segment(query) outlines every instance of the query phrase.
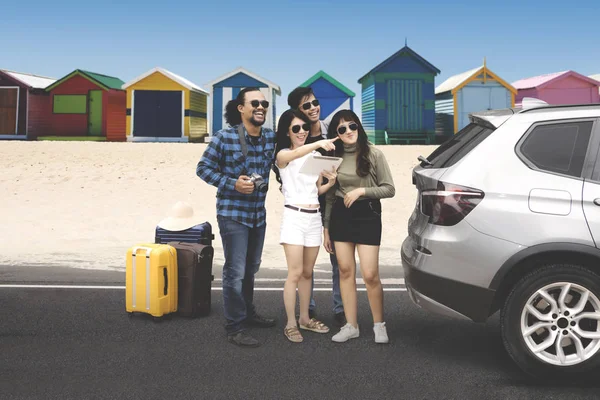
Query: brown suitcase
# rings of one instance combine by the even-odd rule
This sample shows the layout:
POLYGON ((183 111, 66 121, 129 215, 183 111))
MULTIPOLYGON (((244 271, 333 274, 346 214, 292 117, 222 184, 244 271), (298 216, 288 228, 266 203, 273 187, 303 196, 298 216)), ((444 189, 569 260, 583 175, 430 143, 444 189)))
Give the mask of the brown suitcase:
POLYGON ((178 277, 178 306, 177 313, 182 316, 189 317, 193 317, 206 316, 210 314, 211 306, 211 294, 212 282, 215 278, 212 274, 212 268, 214 251, 213 246, 194 243, 180 242, 168 242, 168 244, 176 249, 177 253, 178 277))

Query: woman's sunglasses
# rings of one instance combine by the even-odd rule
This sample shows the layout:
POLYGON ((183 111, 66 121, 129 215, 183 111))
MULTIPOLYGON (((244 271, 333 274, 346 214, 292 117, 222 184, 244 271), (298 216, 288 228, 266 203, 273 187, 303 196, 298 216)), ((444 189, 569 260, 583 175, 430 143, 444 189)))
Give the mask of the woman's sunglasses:
POLYGON ((305 110, 309 110, 311 108, 311 104, 315 107, 319 106, 320 103, 319 102, 317 99, 315 99, 311 102, 307 102, 303 104, 302 104, 301 108, 305 110))
MULTIPOLYGON (((337 130, 338 134, 341 135, 345 134, 347 131, 347 130, 346 126, 339 126, 337 130)), ((351 123, 348 125, 348 129, 351 131, 356 131, 358 127, 359 126, 355 123, 351 123)))
POLYGON ((310 129, 310 125, 307 123, 300 125, 293 125, 291 128, 292 132, 295 134, 299 133, 301 129, 305 131, 309 131, 310 129))
POLYGON ((270 103, 268 101, 264 100, 261 101, 257 100, 254 100, 250 101, 250 103, 253 108, 258 108, 259 105, 262 105, 263 108, 268 108, 270 103))

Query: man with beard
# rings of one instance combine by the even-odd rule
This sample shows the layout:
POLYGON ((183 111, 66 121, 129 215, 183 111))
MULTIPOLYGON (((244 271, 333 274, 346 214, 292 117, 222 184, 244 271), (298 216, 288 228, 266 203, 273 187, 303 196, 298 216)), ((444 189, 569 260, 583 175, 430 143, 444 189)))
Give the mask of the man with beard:
MULTIPOLYGON (((328 124, 320 120, 320 105, 311 87, 297 87, 288 96, 288 104, 292 109, 297 109, 306 115, 311 122, 310 135, 306 140, 306 144, 312 143, 320 140, 327 139, 328 124)), ((341 327, 346 324, 344 310, 341 296, 339 278, 339 269, 337 259, 335 253, 330 253, 330 260, 332 267, 333 308, 336 324, 341 327)), ((309 315, 312 319, 316 314, 316 304, 314 299, 312 291, 309 309, 309 315)), ((322 210, 325 210, 325 194, 318 197, 322 210)), ((333 152, 326 154, 324 151, 323 154, 333 156, 333 152)), ((314 273, 313 275, 313 289, 314 287, 314 273)))
POLYGON ((246 332, 247 327, 275 327, 275 320, 261 316, 257 313, 253 304, 254 276, 258 272, 262 255, 266 226, 266 216, 265 201, 274 154, 275 140, 275 133, 270 129, 262 127, 266 119, 269 103, 258 88, 246 88, 241 90, 237 97, 226 104, 225 117, 230 127, 220 130, 214 134, 196 168, 196 174, 204 181, 218 188, 217 195, 217 220, 222 240, 225 260, 222 278, 224 310, 228 340, 240 346, 258 347, 260 343, 246 332), (250 179, 253 174, 261 175, 263 181, 250 179), (244 147, 248 154, 244 156, 244 147))

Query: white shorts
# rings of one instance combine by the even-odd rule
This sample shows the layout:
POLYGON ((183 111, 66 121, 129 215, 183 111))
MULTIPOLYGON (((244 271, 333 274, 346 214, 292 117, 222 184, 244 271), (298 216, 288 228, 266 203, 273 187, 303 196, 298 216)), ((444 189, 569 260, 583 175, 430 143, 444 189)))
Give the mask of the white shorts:
POLYGON ((284 244, 299 245, 307 247, 320 247, 322 243, 322 221, 321 212, 313 213, 307 213, 284 207, 280 235, 280 244, 284 244))

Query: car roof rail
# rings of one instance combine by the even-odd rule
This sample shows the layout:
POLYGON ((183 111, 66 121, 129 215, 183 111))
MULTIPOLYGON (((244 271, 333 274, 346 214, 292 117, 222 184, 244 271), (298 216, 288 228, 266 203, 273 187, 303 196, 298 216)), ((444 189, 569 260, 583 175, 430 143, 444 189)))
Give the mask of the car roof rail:
POLYGON ((535 112, 556 111, 561 111, 567 109, 577 110, 596 109, 600 109, 600 103, 564 104, 555 105, 549 104, 542 100, 534 98, 524 97, 522 103, 522 107, 519 113, 535 112))

